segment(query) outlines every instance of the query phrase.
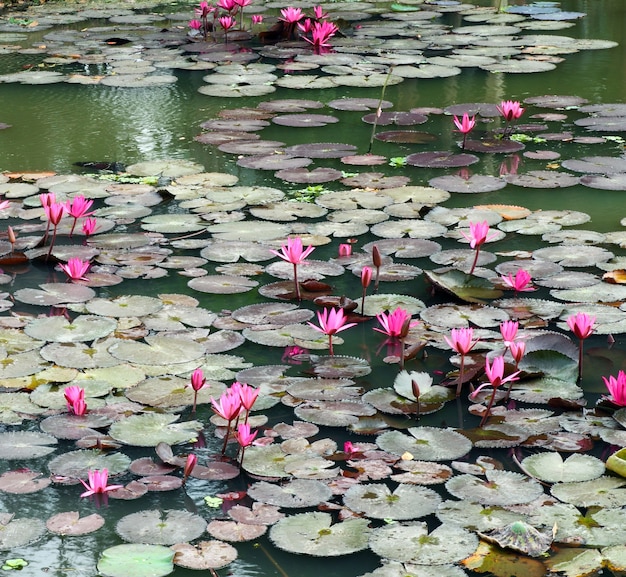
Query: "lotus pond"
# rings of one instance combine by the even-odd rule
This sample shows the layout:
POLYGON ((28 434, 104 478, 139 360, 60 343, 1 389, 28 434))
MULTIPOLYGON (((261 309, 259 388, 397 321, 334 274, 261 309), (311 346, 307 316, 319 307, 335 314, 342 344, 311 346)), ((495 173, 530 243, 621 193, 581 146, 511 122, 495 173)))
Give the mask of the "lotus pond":
MULTIPOLYGON (((626 188, 624 55, 622 0, 545 2, 333 2, 321 6, 340 30, 322 55, 302 40, 268 38, 284 4, 256 1, 245 7, 244 28, 189 35, 195 4, 47 5, 0 17, 0 195, 0 309, 0 545, 3 572, 64 576, 236 575, 414 577, 583 575, 626 572, 626 417, 623 387, 626 280, 621 194, 626 188), (260 391, 248 419, 257 439, 243 453, 212 406, 236 380, 260 391), (59 203, 92 200, 96 231, 84 227, 86 216, 54 218, 43 205, 51 192, 59 203), (315 248, 297 268, 301 301, 295 297, 293 266, 274 255, 291 237, 315 248), (315 314, 322 308, 345 311, 350 328, 332 336, 333 355, 315 314), (105 468, 119 489, 81 498, 88 476, 105 468), (402 309, 411 317, 398 337, 381 334, 380 316, 402 309), (470 398, 470 388, 488 382, 501 356, 512 386, 488 387, 470 398), (500 332, 504 322, 520 323, 513 342, 526 345, 521 358, 514 359, 500 332), (504 100, 519 100, 525 112, 511 128, 496 107, 504 100), (77 416, 68 411, 69 386, 83 389, 87 412, 77 416), (463 145, 452 119, 466 113, 477 121, 463 145), (471 327, 470 350, 456 355, 449 340, 471 327), (593 319, 591 329, 573 334, 567 320, 581 313, 593 319), (530 273, 532 292, 506 286, 520 270, 530 273), (477 224, 485 225, 487 241, 469 246, 477 224), (193 397, 192 376, 200 368, 206 381, 193 397), (70 258, 89 263, 89 271, 76 273, 70 258), (363 268, 372 268, 372 283, 362 287, 363 268), (601 377, 617 381, 611 397, 601 377), (198 459, 189 473, 188 454, 198 459)), ((313 15, 313 4, 297 2, 305 14, 313 15)))

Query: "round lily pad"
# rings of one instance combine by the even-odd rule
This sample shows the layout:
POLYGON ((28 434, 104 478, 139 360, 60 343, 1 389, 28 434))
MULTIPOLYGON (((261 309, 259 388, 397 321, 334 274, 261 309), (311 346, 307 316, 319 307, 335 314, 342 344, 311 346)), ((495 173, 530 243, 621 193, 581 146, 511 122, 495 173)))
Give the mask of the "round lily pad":
POLYGON ((197 538, 205 531, 206 521, 201 517, 187 511, 173 510, 160 511, 156 510, 146 510, 133 513, 121 518, 116 525, 116 532, 124 540, 131 543, 145 543, 155 545, 171 545, 178 542, 191 541, 197 538))
POLYGON ((562 482, 574 482, 591 480, 599 477, 604 474, 605 470, 604 462, 590 455, 580 454, 575 453, 564 460, 558 452, 544 452, 529 456, 522 461, 523 466, 525 471, 529 471, 536 479, 553 483, 562 482))
POLYGON ((113 424, 110 429, 109 434, 115 439, 128 445, 139 446, 155 446, 161 442, 165 442, 171 445, 187 442, 195 438, 197 434, 202 428, 202 424, 197 421, 188 421, 177 423, 179 415, 149 413, 134 415, 113 424))
POLYGON ((175 553, 172 549, 163 546, 144 544, 123 544, 105 549, 101 554, 97 566, 98 571, 105 577, 163 577, 170 574, 174 569, 173 561, 175 553))
POLYGON ((451 429, 440 429, 432 427, 409 427, 409 436, 399 431, 389 431, 377 436, 376 443, 381 449, 396 455, 402 455, 408 452, 415 459, 427 461, 441 461, 457 459, 467 454, 472 449, 472 443, 466 437, 451 429))
POLYGON ((56 438, 50 435, 33 431, 13 431, 9 432, 0 433, 0 458, 5 460, 32 459, 42 457, 55 451, 58 442, 56 438))
POLYGON ((238 555, 237 550, 231 545, 222 541, 216 540, 202 541, 194 545, 186 543, 178 543, 170 547, 175 553, 174 561, 177 566, 199 570, 214 569, 218 569, 227 565, 235 560, 238 555))
POLYGON ((28 545, 37 541, 42 537, 45 532, 45 526, 42 520, 33 518, 14 518, 13 514, 3 513, 0 516, 0 550, 9 550, 28 545))
POLYGON ((270 531, 270 538, 277 548, 290 552, 322 557, 333 557, 353 553, 367 548, 370 532, 368 519, 350 519, 333 524, 331 515, 323 512, 312 512, 288 516, 274 524, 270 531))

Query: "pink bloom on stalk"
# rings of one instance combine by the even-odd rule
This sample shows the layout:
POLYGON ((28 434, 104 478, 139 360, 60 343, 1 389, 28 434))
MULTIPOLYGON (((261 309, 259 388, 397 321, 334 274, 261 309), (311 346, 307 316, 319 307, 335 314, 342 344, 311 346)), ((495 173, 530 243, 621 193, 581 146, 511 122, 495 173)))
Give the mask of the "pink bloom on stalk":
POLYGON ((497 109, 507 122, 520 118, 523 113, 525 109, 521 107, 520 102, 516 101, 512 101, 502 101, 501 104, 496 106, 497 109))
POLYGON ((282 245, 280 251, 276 250, 270 249, 271 252, 280 258, 295 265, 303 263, 305 258, 316 248, 311 245, 304 250, 301 238, 297 237, 293 238, 289 237, 286 245, 282 245))
POLYGON ((103 469, 101 470, 89 470, 88 475, 88 483, 85 483, 81 478, 80 481, 87 490, 80 495, 81 497, 85 497, 96 494, 101 494, 124 487, 121 485, 108 485, 108 469, 103 469))
POLYGON ((249 424, 245 423, 238 424, 238 426, 234 436, 241 447, 246 447, 251 445, 258 433, 258 431, 251 432, 249 424))
POLYGON ((263 22, 263 16, 259 14, 255 15, 252 15, 251 20, 252 24, 255 25, 259 24, 263 22))
POLYGON ((339 245, 338 251, 338 255, 341 257, 346 257, 351 256, 352 252, 352 245, 348 243, 343 243, 339 245))
POLYGON ((325 49, 327 49, 331 46, 329 42, 330 38, 338 31, 338 27, 333 23, 326 21, 319 22, 317 21, 313 23, 311 29, 312 39, 304 38, 303 39, 312 45, 316 54, 320 54, 325 49))
POLYGON ((444 339, 451 348, 457 353, 461 355, 465 355, 469 353, 478 342, 480 339, 473 340, 473 328, 458 328, 452 329, 450 337, 444 336, 444 339))
POLYGON ((193 30, 200 30, 202 27, 202 22, 199 20, 193 19, 188 22, 189 29, 190 28, 193 30))
POLYGON ((185 480, 191 473, 195 467, 197 463, 197 456, 192 453, 187 455, 186 461, 184 465, 183 476, 185 480))
POLYGON ((475 398, 481 389, 489 385, 495 389, 506 383, 518 380, 518 375, 521 371, 517 371, 506 377, 504 377, 504 357, 501 356, 494 358, 491 366, 487 357, 485 360, 485 372, 490 382, 480 385, 473 393, 469 394, 471 398, 475 398))
POLYGON ((68 410, 72 413, 80 416, 85 414, 87 409, 85 401, 85 391, 82 387, 76 386, 69 386, 64 389, 64 395, 67 405, 68 410))
POLYGON ((243 9, 244 8, 252 3, 252 0, 234 0, 235 4, 241 8, 243 9))
POLYGON ((90 261, 84 261, 76 257, 72 257, 74 258, 70 258, 66 264, 59 264, 60 267, 67 275, 72 281, 81 280, 85 281, 89 280, 85 276, 90 266, 90 261))
MULTIPOLYGON (((199 3, 199 8, 195 8, 195 14, 203 18, 207 18, 209 14, 215 10, 215 8, 209 5, 207 1, 203 1, 199 3)), ((190 21, 190 26, 192 27, 190 21)))
POLYGON ((328 13, 324 13, 323 10, 322 6, 315 6, 313 9, 314 17, 318 20, 320 20, 325 19, 329 17, 328 13))
POLYGON ((388 336, 397 338, 404 335, 408 324, 408 328, 418 325, 420 321, 410 321, 411 317, 406 310, 399 307, 392 312, 388 313, 381 313, 375 316, 383 328, 382 329, 374 328, 375 331, 380 332, 388 336))
POLYGON ((304 14, 300 8, 288 7, 281 10, 282 17, 278 19, 289 23, 296 23, 304 17, 304 14))
POLYGON ((514 341, 510 343, 509 348, 511 354, 517 366, 521 360, 525 353, 525 349, 526 343, 523 341, 514 341))
POLYGON ((497 233, 489 234, 489 225, 487 221, 476 223, 470 222, 469 225, 470 231, 469 235, 461 230, 460 234, 469 241, 471 248, 476 249, 486 242, 492 240, 497 237, 497 233))
POLYGON ((532 277, 525 269, 518 269, 513 277, 512 273, 505 275, 501 275, 501 279, 502 283, 517 292, 527 292, 537 290, 532 285, 532 277))
POLYGON ((0 210, 3 210, 9 207, 11 203, 10 202, 9 200, 2 200, 4 201, 0 201, 0 210))
POLYGON ((59 203, 53 201, 50 204, 44 205, 44 209, 47 218, 54 226, 58 225, 66 211, 66 208, 64 204, 59 202, 59 203))
POLYGON ((238 394, 242 405, 246 410, 246 411, 250 411, 252 407, 257 399, 260 391, 256 388, 249 385, 245 383, 241 383, 237 381, 235 381, 230 388, 238 394))
POLYGON ((356 323, 346 323, 346 317, 343 309, 339 308, 331 308, 333 309, 324 308, 323 310, 317 312, 318 321, 320 325, 319 327, 310 322, 306 323, 316 330, 330 336, 354 326, 356 326, 356 323))
POLYGON ((219 18, 219 20, 220 26, 226 31, 235 26, 236 24, 236 20, 231 16, 223 16, 219 18))
POLYGON ((610 400, 617 405, 622 406, 626 406, 626 374, 624 371, 620 370, 617 377, 609 376, 608 380, 604 376, 602 378, 611 396, 610 400))
POLYGON ((192 373, 190 381, 190 385, 195 392, 199 391, 206 383, 206 379, 203 372, 201 368, 198 368, 192 373))
POLYGON ((310 32, 312 28, 312 22, 310 18, 306 18, 303 22, 298 22, 297 27, 305 34, 306 34, 310 32))
POLYGON ((87 236, 88 236, 92 235, 95 231, 97 227, 97 220, 94 218, 88 218, 83 221, 82 227, 83 233, 87 236))
POLYGON ((457 115, 453 115, 453 120, 459 132, 465 135, 469 133, 474 127, 476 123, 475 116, 470 117, 468 113, 464 113, 461 120, 457 115))
POLYGON ((230 390, 226 390, 220 397, 218 401, 215 401, 215 399, 211 398, 212 409, 220 417, 229 422, 236 418, 239 414, 241 409, 241 400, 238 394, 234 394, 230 390))
POLYGON ((570 329, 578 339, 583 340, 589 337, 594 332, 593 325, 596 321, 596 317, 587 315, 584 313, 580 312, 566 319, 567 324, 570 329))
POLYGON ((217 2, 217 6, 229 12, 233 11, 237 6, 237 4, 233 1, 235 0, 220 0, 217 2))
POLYGON ((79 195, 70 200, 66 201, 65 205, 67 213, 71 216, 76 219, 83 217, 90 216, 93 214, 93 211, 89 212, 89 210, 93 204, 94 200, 87 200, 83 195, 79 195))
POLYGON ((371 281, 372 275, 372 270, 370 267, 366 266, 362 268, 361 273, 361 283, 363 288, 367 288, 369 285, 371 281))
POLYGON ((510 347, 511 343, 515 340, 519 327, 519 323, 516 321, 505 321, 500 324, 500 330, 504 343, 505 347, 510 347))
POLYGON ((54 193, 43 193, 39 195, 41 205, 45 210, 45 207, 55 203, 56 202, 56 198, 54 193))

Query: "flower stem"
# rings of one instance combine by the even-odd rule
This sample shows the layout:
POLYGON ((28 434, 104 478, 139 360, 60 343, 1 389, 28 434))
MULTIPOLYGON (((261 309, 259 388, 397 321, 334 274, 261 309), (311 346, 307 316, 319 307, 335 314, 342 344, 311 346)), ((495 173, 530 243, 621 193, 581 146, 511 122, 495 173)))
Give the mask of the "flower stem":
POLYGON ((471 268, 469 272, 470 276, 474 271, 477 264, 478 259, 479 255, 479 250, 481 250, 477 247, 475 250, 475 254, 473 262, 471 268))
POLYGON ((583 339, 579 339, 579 352, 578 373, 578 381, 582 381, 583 367, 583 343, 584 343, 583 339))
POLYGON ((329 355, 332 356, 334 355, 333 351, 332 334, 330 334, 328 335, 329 347, 329 355))
POLYGON ((294 274, 294 281, 296 297, 298 301, 301 301, 301 295, 300 290, 297 273, 297 264, 295 263, 293 264, 294 274))
POLYGON ((490 414, 491 409, 493 405, 495 399, 497 388, 493 386, 493 391, 486 410, 479 426, 481 428, 483 427, 486 421, 490 414))
POLYGON ((456 393, 456 397, 459 397, 460 395, 463 383, 464 371, 465 359, 465 355, 461 353, 461 361, 458 379, 458 381, 456 393))

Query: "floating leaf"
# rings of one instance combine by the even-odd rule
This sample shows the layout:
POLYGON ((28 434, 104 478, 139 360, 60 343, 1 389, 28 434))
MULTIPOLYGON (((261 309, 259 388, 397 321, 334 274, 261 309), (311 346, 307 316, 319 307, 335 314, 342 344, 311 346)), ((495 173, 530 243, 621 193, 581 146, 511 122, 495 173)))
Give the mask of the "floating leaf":
POLYGON ((412 427, 408 429, 409 435, 396 431, 386 432, 377 437, 376 442, 381 449, 400 456, 408 452, 416 459, 427 461, 440 461, 457 459, 467 454, 472 448, 471 442, 461 434, 451 429, 442 429, 431 427, 412 427))
POLYGON ((9 550, 28 545, 37 541, 42 537, 45 532, 45 525, 40 519, 28 518, 19 518, 15 519, 12 514, 2 513, 0 517, 0 550, 9 550))
POLYGON ((75 511, 69 511, 56 514, 48 519, 46 523, 46 528, 51 532, 63 536, 75 536, 89 534, 101 528, 105 524, 105 519, 101 516, 95 513, 81 518, 79 512, 75 511))
POLYGON ((537 479, 553 483, 560 482, 570 482, 585 481, 597 478, 604 474, 605 469, 604 464, 601 460, 590 455, 576 454, 571 455, 564 461, 559 453, 548 452, 550 453, 538 453, 525 458, 522 462, 524 470, 528 471, 537 479))
POLYGON ((130 543, 146 543, 156 545, 170 545, 182 541, 191 541, 199 537, 205 531, 206 523, 203 518, 187 511, 171 510, 162 511, 154 510, 146 510, 124 516, 117 522, 116 531, 121 538, 130 543))
POLYGON ((461 499, 466 499, 488 505, 508 505, 528 503, 543 495, 543 487, 536 481, 523 475, 509 471, 487 470, 485 474, 487 480, 471 475, 463 475, 455 476, 446 483, 446 489, 454 496, 461 499))
POLYGON ((45 456, 55 451, 58 440, 52 436, 42 433, 30 431, 15 431, 0 433, 0 458, 6 460, 29 459, 33 459, 45 456))
POLYGON ((202 541, 194 545, 186 543, 178 543, 170 547, 175 552, 174 563, 178 566, 196 570, 217 569, 224 567, 237 559, 238 554, 236 549, 231 545, 222 541, 214 540, 209 541, 202 541))
POLYGON ((174 570, 173 561, 175 552, 169 548, 162 546, 143 544, 123 544, 105 549, 101 554, 97 566, 98 571, 106 577, 162 577, 168 575, 174 570))
POLYGON ((274 524, 270 531, 270 538, 276 547, 285 551, 323 557, 333 557, 353 553, 367 548, 370 531, 367 519, 351 519, 338 523, 332 524, 331 514, 319 512, 312 512, 288 516, 274 524))
POLYGON ((110 429, 109 434, 115 439, 132 446, 155 446, 160 442, 165 442, 171 445, 187 442, 196 437, 198 431, 202 430, 202 424, 198 421, 187 421, 179 423, 174 422, 179 419, 179 415, 148 413, 140 415, 134 415, 113 424, 110 429))

